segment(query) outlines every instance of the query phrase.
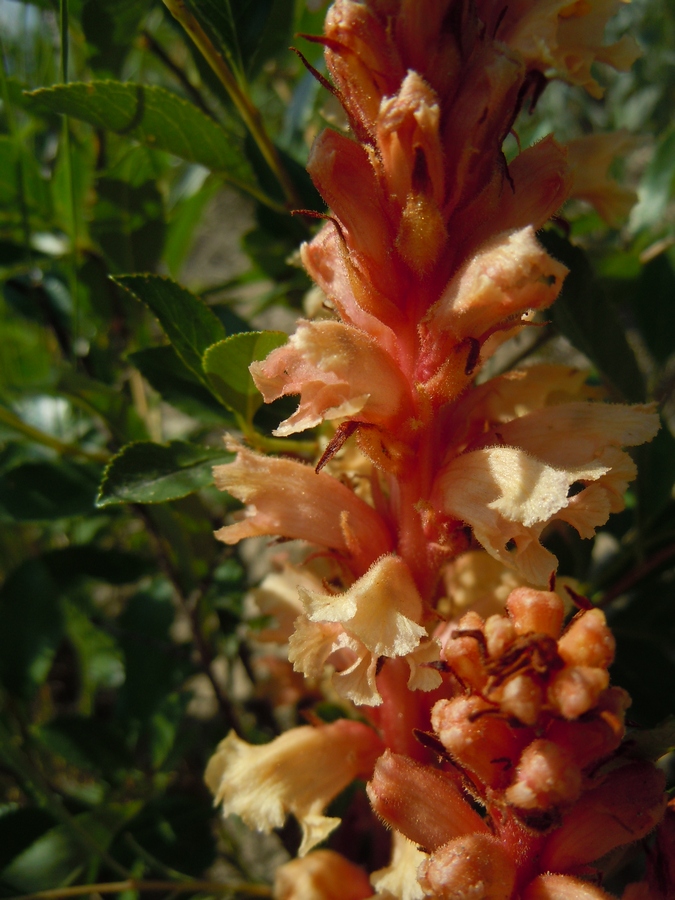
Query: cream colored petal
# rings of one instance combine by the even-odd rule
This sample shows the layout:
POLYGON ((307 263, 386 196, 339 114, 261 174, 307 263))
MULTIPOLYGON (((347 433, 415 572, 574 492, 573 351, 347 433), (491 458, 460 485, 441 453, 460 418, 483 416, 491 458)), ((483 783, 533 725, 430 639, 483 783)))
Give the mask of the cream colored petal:
POLYGON ((499 235, 484 245, 452 279, 439 300, 427 315, 425 323, 431 333, 449 331, 459 339, 470 337, 478 339, 485 336, 506 320, 521 315, 530 309, 546 308, 555 300, 567 271, 565 267, 547 254, 537 242, 532 226, 518 231, 499 235))
POLYGON ((338 639, 343 633, 342 627, 335 623, 322 623, 310 622, 303 614, 295 621, 295 630, 289 640, 289 660, 293 665, 295 671, 301 672, 310 679, 319 679, 322 674, 328 657, 339 647, 338 639))
POLYGON ((568 470, 555 468, 514 447, 493 447, 462 455, 451 462, 437 478, 431 504, 448 514, 467 522, 472 528, 477 539, 490 554, 516 569, 532 584, 546 585, 557 564, 555 557, 538 542, 543 527, 569 505, 568 490, 577 481, 595 481, 608 470, 596 462, 583 467, 568 470))
POLYGON ((661 426, 654 405, 626 406, 616 404, 575 402, 541 409, 511 421, 499 428, 500 440, 507 444, 521 447, 553 466, 564 468, 577 467, 599 458, 607 447, 635 446, 651 440, 661 426))
POLYGON ((303 839, 299 854, 303 855, 320 842, 339 824, 340 819, 323 816, 322 811, 333 798, 357 777, 368 777, 377 758, 382 752, 382 744, 373 730, 358 722, 340 720, 332 724, 314 727, 308 726, 292 729, 265 745, 249 745, 231 732, 218 748, 208 765, 205 780, 226 815, 236 812, 249 826, 265 832, 282 826, 288 813, 293 813, 301 824, 303 839))
POLYGON ((637 199, 637 195, 634 191, 622 186, 609 175, 610 166, 615 159, 624 157, 636 144, 636 139, 624 130, 614 132, 588 135, 570 142, 568 146, 569 162, 573 177, 573 188, 570 196, 584 200, 593 205, 601 216, 608 224, 617 226, 625 220, 637 199))
POLYGON ((428 858, 428 854, 419 850, 415 844, 398 832, 393 831, 393 843, 392 860, 390 865, 371 874, 371 882, 376 891, 376 897, 382 900, 422 900, 424 893, 417 879, 417 871, 421 863, 428 858))
POLYGON ((333 675, 333 683, 338 694, 356 705, 377 706, 381 705, 383 701, 376 684, 376 676, 378 659, 361 644, 361 653, 351 667, 333 675))
POLYGON ((604 33, 607 22, 622 5, 623 0, 591 0, 581 3, 576 0, 561 11, 557 36, 557 46, 554 56, 556 70, 570 83, 582 86, 595 98, 601 98, 604 92, 593 77, 591 68, 596 59, 623 71, 629 69, 642 52, 633 38, 627 35, 614 44, 604 45, 604 33))
POLYGON ((251 636, 255 641, 285 643, 293 633, 295 621, 304 610, 298 594, 298 588, 301 584, 308 588, 320 586, 320 581, 307 568, 302 569, 286 564, 281 572, 273 572, 267 575, 258 587, 253 589, 247 597, 253 605, 256 613, 260 615, 274 617, 275 625, 254 632, 251 636))
POLYGON ((422 601, 408 568, 400 557, 388 555, 381 558, 344 593, 335 595, 322 594, 301 590, 301 595, 307 611, 308 618, 316 622, 339 622, 377 656, 403 656, 415 649, 426 634, 426 630, 418 623, 422 613, 422 601))
POLYGON ((433 691, 442 684, 442 678, 438 670, 429 666, 429 663, 440 662, 440 644, 434 639, 420 643, 418 647, 406 656, 410 669, 410 676, 407 687, 411 690, 433 691))

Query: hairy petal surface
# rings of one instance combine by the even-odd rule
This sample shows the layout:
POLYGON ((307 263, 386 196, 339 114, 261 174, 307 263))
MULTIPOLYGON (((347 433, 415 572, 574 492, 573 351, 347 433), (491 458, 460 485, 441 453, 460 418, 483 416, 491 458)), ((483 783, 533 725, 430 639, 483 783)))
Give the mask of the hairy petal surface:
POLYGON ((353 560, 356 571, 365 571, 376 558, 389 550, 391 542, 387 527, 376 511, 337 480, 323 473, 318 474, 310 467, 292 460, 267 457, 256 453, 231 440, 226 445, 238 454, 233 463, 213 468, 217 488, 227 491, 248 506, 243 518, 234 524, 223 527, 216 532, 216 537, 228 544, 234 544, 245 538, 262 535, 272 535, 304 540, 341 553, 353 560))
POLYGON ((267 403, 287 394, 301 394, 299 409, 275 430, 274 434, 284 436, 313 427, 326 420, 354 417, 368 423, 393 427, 412 412, 408 386, 393 358, 371 338, 354 327, 333 321, 314 323, 302 322, 287 344, 271 353, 264 362, 253 363, 250 368, 256 385, 267 403))
POLYGON ((376 760, 384 749, 374 730, 361 723, 343 719, 328 725, 299 727, 286 732, 266 745, 249 745, 232 732, 222 741, 207 767, 205 779, 218 804, 222 804, 224 815, 236 813, 251 827, 268 833, 274 828, 282 826, 288 813, 294 814, 301 825, 303 836, 299 854, 303 856, 337 827, 341 819, 323 816, 323 810, 333 798, 357 777, 369 777, 376 760))

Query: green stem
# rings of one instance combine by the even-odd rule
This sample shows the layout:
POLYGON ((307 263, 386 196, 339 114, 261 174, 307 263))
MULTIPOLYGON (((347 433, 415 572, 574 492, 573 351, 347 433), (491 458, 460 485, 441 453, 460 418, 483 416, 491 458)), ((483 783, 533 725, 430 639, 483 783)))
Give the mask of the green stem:
POLYGON ((8 898, 8 900, 58 900, 62 898, 78 897, 90 894, 100 894, 121 893, 126 891, 153 892, 171 891, 175 892, 226 893, 241 894, 257 897, 272 897, 272 889, 264 885, 245 883, 234 883, 230 884, 210 881, 190 881, 184 882, 162 881, 147 881, 130 878, 124 881, 92 884, 50 889, 8 898))
POLYGON ((52 449, 65 456, 71 456, 80 457, 97 463, 107 463, 110 458, 109 454, 103 451, 88 451, 75 445, 65 443, 44 432, 29 425, 9 410, 0 405, 0 422, 35 442, 52 449))
POLYGON ((31 258, 30 233, 30 227, 26 197, 22 148, 19 139, 12 105, 10 99, 4 64, 5 59, 3 46, 0 38, 0 89, 8 130, 16 151, 16 168, 17 182, 23 238, 29 263, 31 258))
MULTIPOLYGON (((70 256, 69 275, 69 284, 74 310, 73 333, 74 338, 78 337, 80 312, 77 273, 77 251, 78 241, 76 200, 75 193, 68 117, 64 115, 62 133, 64 160, 66 179, 66 190, 70 209, 72 252, 70 256)), ((62 83, 67 84, 69 79, 68 74, 69 45, 68 22, 68 0, 60 0, 61 77, 62 83)))
POLYGON ((238 81, 223 57, 218 51, 196 18, 187 8, 184 0, 163 0, 166 7, 188 34, 223 85, 255 141, 268 165, 280 184, 288 206, 297 208, 302 205, 294 186, 282 163, 277 150, 266 130, 260 113, 238 81))

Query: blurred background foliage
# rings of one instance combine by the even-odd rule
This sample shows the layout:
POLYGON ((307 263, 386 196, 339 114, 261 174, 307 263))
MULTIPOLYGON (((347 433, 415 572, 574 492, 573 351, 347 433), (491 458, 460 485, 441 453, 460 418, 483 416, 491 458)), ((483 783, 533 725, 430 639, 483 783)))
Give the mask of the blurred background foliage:
MULTIPOLYGON (((220 823, 201 777, 207 760, 229 727, 256 743, 303 719, 300 707, 280 704, 261 676, 242 625, 249 566, 211 536, 235 503, 212 487, 211 466, 228 458, 221 435, 235 429, 257 448, 313 456, 314 440, 278 442, 270 433, 289 405, 262 407, 246 368, 281 343, 301 312, 310 283, 298 264, 297 247, 314 230, 314 220, 288 211, 324 209, 303 168, 317 130, 340 119, 330 96, 288 48, 292 43, 322 72, 321 47, 297 35, 320 33, 324 10, 304 0, 142 0, 0 0, 2 79, 0 86, 0 566, 0 896, 13 896, 63 886, 130 881, 123 893, 131 899, 145 882, 204 897, 217 891, 211 881, 230 882, 233 896, 265 895, 269 855, 296 836, 252 848, 236 822, 220 823)), ((523 113, 515 128, 523 147, 552 130, 564 141, 595 130, 625 129, 636 136, 615 171, 640 197, 627 223, 611 229, 589 208, 572 203, 542 239, 572 270, 548 324, 499 359, 501 368, 535 359, 569 359, 589 366, 612 400, 659 402, 665 422, 656 440, 638 451, 639 474, 622 513, 612 518, 594 542, 577 540, 571 531, 553 531, 547 539, 562 565, 608 613, 619 644, 613 678, 633 694, 632 719, 637 729, 653 728, 672 713, 675 694, 675 354, 675 10, 657 0, 635 0, 621 9, 611 29, 636 34, 645 52, 630 73, 598 72, 608 92, 603 103, 558 83, 550 84, 533 115, 523 113)))

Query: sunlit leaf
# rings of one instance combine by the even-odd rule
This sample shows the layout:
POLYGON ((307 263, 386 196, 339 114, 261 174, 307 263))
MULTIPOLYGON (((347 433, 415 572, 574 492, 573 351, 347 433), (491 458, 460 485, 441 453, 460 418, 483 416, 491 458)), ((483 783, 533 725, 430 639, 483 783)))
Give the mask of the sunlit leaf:
POLYGON ((100 488, 97 503, 99 507, 128 502, 141 503, 160 503, 185 496, 213 482, 211 470, 214 464, 229 461, 233 456, 225 451, 194 445, 179 441, 173 441, 166 445, 144 442, 133 443, 126 446, 115 456, 106 469, 100 488))
POLYGON ((245 421, 250 422, 263 400, 251 377, 248 368, 252 362, 265 359, 272 350, 286 342, 287 336, 284 332, 266 331, 264 332, 247 332, 231 336, 210 347, 204 355, 203 363, 204 369, 215 392, 230 410, 244 417, 245 421))
POLYGON ((225 330, 220 321, 201 299, 192 294, 187 290, 169 279, 154 275, 123 275, 112 279, 118 284, 126 289, 147 305, 156 316, 175 350, 187 367, 203 380, 202 357, 207 348, 216 342, 225 338, 225 330))
POLYGON ((241 151, 237 135, 227 131, 192 104, 162 87, 114 81, 96 81, 88 83, 75 83, 40 89, 26 95, 30 108, 36 112, 51 112, 62 113, 88 122, 97 128, 106 129, 134 138, 152 147, 170 152, 183 159, 200 164, 242 184, 253 184, 254 180, 250 169, 241 151))

